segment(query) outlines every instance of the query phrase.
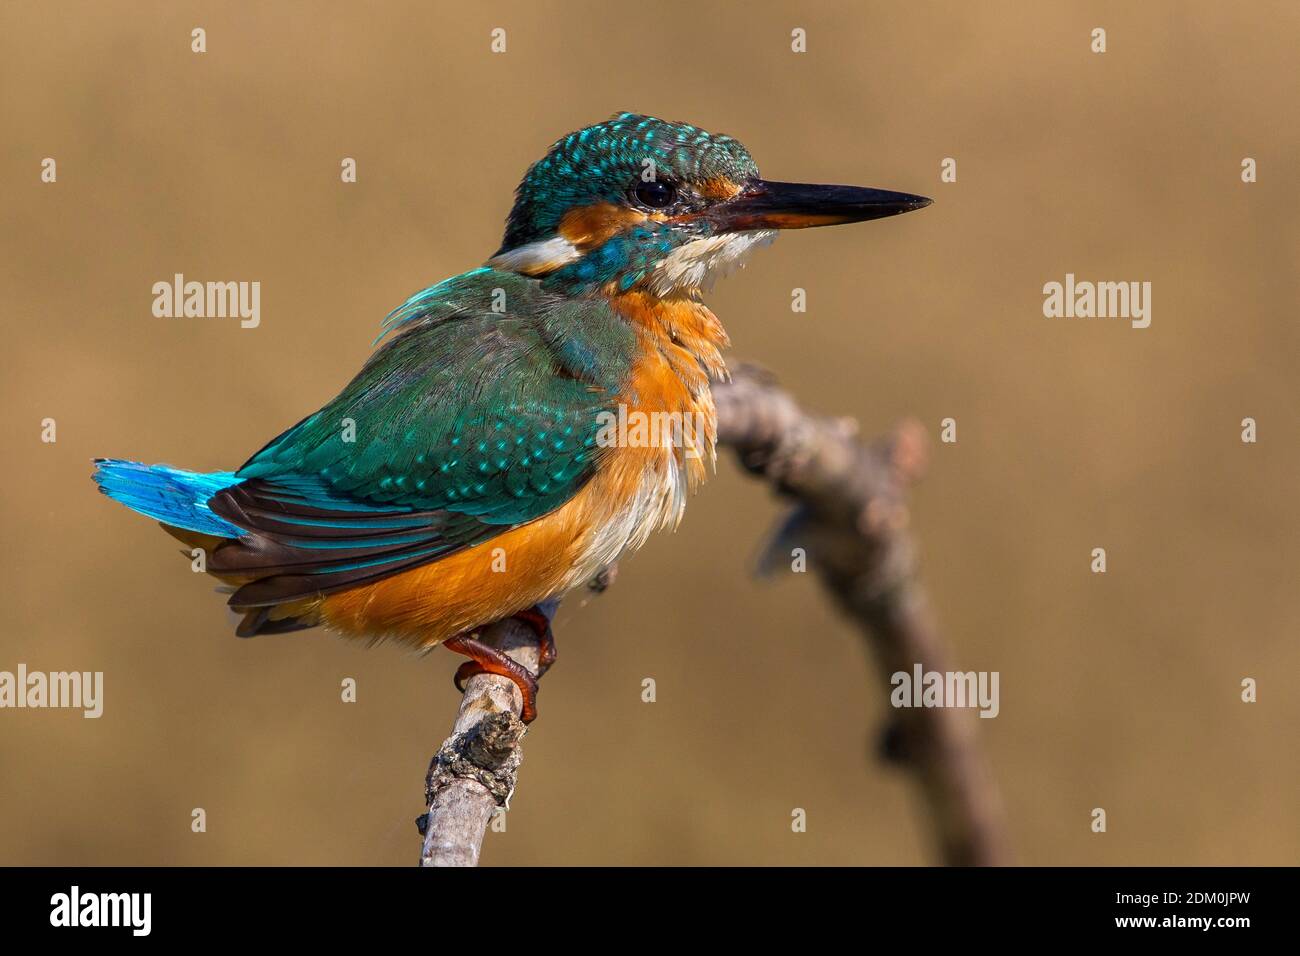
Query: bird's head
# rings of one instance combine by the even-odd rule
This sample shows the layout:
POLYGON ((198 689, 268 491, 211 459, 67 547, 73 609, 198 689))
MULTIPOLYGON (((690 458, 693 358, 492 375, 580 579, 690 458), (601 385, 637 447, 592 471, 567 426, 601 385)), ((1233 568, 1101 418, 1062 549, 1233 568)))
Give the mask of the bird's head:
POLYGON ((615 293, 641 287, 659 296, 695 291, 720 272, 741 262, 748 251, 775 238, 775 230, 865 221, 923 208, 931 200, 910 194, 850 186, 796 184, 762 180, 748 150, 737 140, 691 126, 624 112, 607 121, 570 134, 553 145, 545 157, 531 167, 520 184, 501 247, 489 265, 543 278, 548 286, 566 290, 601 289, 615 293))

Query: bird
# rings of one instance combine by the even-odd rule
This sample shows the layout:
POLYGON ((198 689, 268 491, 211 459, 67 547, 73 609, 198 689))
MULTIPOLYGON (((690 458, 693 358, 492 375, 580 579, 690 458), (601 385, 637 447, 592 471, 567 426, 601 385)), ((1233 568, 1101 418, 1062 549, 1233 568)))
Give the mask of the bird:
POLYGON ((716 416, 709 380, 726 378, 727 332, 701 297, 713 282, 783 230, 867 221, 922 209, 931 199, 882 189, 763 180, 746 146, 733 137, 625 111, 560 138, 518 184, 500 248, 482 266, 418 291, 386 317, 365 365, 334 399, 272 439, 235 471, 201 472, 107 457, 93 460, 98 491, 148 517, 205 558, 205 570, 221 582, 243 638, 320 627, 354 639, 396 641, 424 651, 442 645, 468 658, 455 673, 458 688, 475 673, 499 674, 520 687, 524 723, 536 718, 537 679, 557 656, 550 624, 559 598, 643 544, 653 532, 680 523, 686 499, 715 464, 716 416), (478 637, 487 625, 513 617, 526 622, 537 636, 541 661, 536 674, 478 637), (646 441, 645 429, 610 427, 658 415, 697 425, 672 432, 680 440, 646 441))

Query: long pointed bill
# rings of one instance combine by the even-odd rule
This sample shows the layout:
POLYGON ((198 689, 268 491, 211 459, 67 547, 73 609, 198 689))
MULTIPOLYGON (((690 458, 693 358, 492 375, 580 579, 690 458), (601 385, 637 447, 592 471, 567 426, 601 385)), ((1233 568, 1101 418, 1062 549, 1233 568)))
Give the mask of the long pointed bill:
POLYGON ((805 184, 755 180, 733 200, 718 205, 705 214, 717 223, 719 230, 728 232, 749 230, 805 228, 865 221, 898 215, 931 205, 932 199, 900 192, 853 186, 805 184))

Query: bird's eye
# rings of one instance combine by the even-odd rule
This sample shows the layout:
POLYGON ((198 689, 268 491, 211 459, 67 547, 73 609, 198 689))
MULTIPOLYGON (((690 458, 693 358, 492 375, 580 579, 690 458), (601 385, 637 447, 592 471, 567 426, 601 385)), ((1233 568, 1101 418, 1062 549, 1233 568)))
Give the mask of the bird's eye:
POLYGON ((639 182, 633 190, 633 197, 637 203, 645 207, 653 209, 662 209, 672 204, 676 198, 676 190, 671 184, 661 181, 639 182))

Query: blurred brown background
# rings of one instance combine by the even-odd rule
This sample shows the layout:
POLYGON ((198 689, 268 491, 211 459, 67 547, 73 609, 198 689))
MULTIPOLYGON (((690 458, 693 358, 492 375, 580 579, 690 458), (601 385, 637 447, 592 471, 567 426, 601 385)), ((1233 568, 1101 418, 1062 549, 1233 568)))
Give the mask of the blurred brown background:
MULTIPOLYGON (((934 208, 897 220, 787 235, 711 294, 741 356, 767 363, 810 408, 858 417, 871 434, 906 416, 958 419, 959 443, 939 446, 913 508, 926 581, 961 668, 1001 671, 1001 716, 979 722, 1024 863, 1285 864, 1299 860, 1296 673, 1300 673, 1297 472, 1297 146, 1295 66, 1300 10, 1292 3, 1025 3, 6 3, 0 10, 0 291, 5 335, 2 668, 104 670, 106 712, 0 711, 0 863, 414 864, 424 770, 455 712, 454 656, 348 645, 320 632, 238 641, 210 579, 195 576, 156 526, 95 494, 88 459, 105 454, 205 469, 228 468, 333 394, 361 364, 384 314, 414 290, 477 264, 495 250, 518 176, 559 135, 627 108, 738 135, 771 178, 861 183, 934 195, 934 208), (1153 324, 1043 318, 1041 286, 1069 272, 1082 279, 1152 281, 1153 324), (261 281, 263 323, 153 318, 151 285, 178 272, 191 279, 261 281), (1110 573, 1089 573, 1089 551, 1106 547, 1110 573), (1240 443, 1242 417, 1259 420, 1259 444, 1240 443), (1259 703, 1238 701, 1243 676, 1259 680, 1259 703), (339 183, 344 156, 358 159, 359 183, 339 183), (1109 833, 1090 833, 1090 810, 1107 808, 1109 833), (507 29, 508 53, 489 53, 490 29, 507 29), (958 182, 939 183, 940 160, 957 158, 958 182), (190 833, 191 808, 207 809, 209 832, 190 833), (807 315, 789 311, 794 286, 808 289, 807 315), (340 703, 342 678, 357 678, 359 702, 340 703), (190 53, 192 27, 207 29, 208 53, 190 53), (1108 53, 1089 52, 1094 26, 1108 30, 1108 53), (1244 156, 1257 158, 1259 183, 1240 182, 1244 156), (45 156, 58 160, 58 184, 39 182, 45 156), (58 443, 40 443, 42 418, 57 419, 58 443), (790 52, 792 28, 807 30, 808 53, 790 52)), ((911 782, 865 756, 888 704, 858 636, 828 605, 811 575, 757 584, 748 569, 777 508, 725 458, 677 534, 656 537, 601 599, 569 602, 559 616, 560 665, 548 676, 506 833, 487 836, 487 864, 916 864, 933 858, 911 782), (658 703, 640 703, 644 676, 658 680, 658 703), (808 833, 791 833, 791 808, 807 809, 808 833)))

